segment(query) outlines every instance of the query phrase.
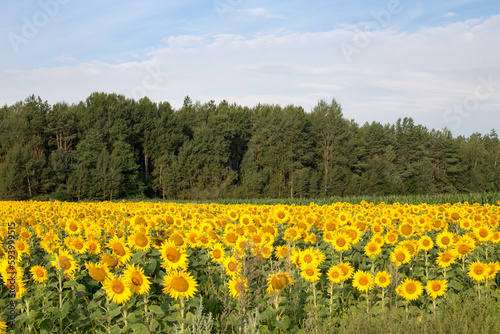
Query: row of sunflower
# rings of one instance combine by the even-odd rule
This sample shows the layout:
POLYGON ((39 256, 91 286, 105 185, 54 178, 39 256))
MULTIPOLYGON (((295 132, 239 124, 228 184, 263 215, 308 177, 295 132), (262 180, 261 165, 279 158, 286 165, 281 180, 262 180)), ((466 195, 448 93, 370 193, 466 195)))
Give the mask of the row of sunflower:
POLYGON ((14 320, 11 325, 23 331, 59 325, 59 331, 94 332, 132 329, 138 332, 167 332, 177 325, 183 331, 194 323, 194 308, 200 304, 206 321, 210 318, 215 332, 231 331, 249 325, 249 319, 257 313, 261 332, 274 331, 290 332, 306 327, 313 313, 315 320, 327 319, 334 325, 354 307, 369 311, 390 307, 417 308, 425 312, 435 310, 439 298, 449 293, 481 297, 493 294, 498 286, 500 266, 498 261, 500 236, 498 225, 500 210, 498 206, 462 203, 440 205, 374 204, 363 202, 358 205, 335 203, 329 206, 243 205, 103 202, 97 203, 31 202, 0 202, 0 272, 3 283, 0 305, 5 309, 15 304, 16 320, 4 314, 0 326, 0 332, 5 329, 6 321, 14 320))

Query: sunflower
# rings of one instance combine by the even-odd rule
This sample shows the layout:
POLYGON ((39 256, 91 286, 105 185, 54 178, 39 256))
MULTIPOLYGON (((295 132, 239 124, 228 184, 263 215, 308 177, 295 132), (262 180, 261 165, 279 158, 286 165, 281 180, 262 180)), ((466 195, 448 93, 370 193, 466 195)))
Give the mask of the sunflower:
POLYGON ((83 254, 86 253, 87 249, 87 245, 84 240, 83 237, 79 236, 77 236, 72 241, 70 249, 79 254, 83 254))
POLYGON ((235 245, 238 239, 238 235, 233 231, 230 231, 230 230, 226 228, 222 239, 223 242, 226 246, 231 247, 235 245))
POLYGON ((26 241, 22 240, 17 240, 15 243, 15 248, 18 252, 19 256, 21 256, 25 255, 29 256, 30 252, 30 248, 26 241))
POLYGON ((44 283, 48 281, 48 276, 47 278, 48 273, 46 269, 38 265, 31 267, 30 271, 32 275, 32 278, 35 282, 40 283, 44 283))
POLYGON ((398 241, 398 237, 399 237, 397 232, 396 231, 392 231, 394 232, 387 233, 384 238, 385 239, 385 243, 390 244, 394 244, 398 241))
POLYGON ((15 293, 16 294, 15 299, 20 299, 25 293, 26 295, 27 289, 25 288, 25 284, 21 276, 20 278, 19 276, 14 279, 13 280, 10 276, 8 280, 6 280, 5 285, 6 285, 8 290, 15 293))
POLYGON ((176 299, 180 297, 184 297, 187 299, 192 298, 197 291, 198 284, 194 278, 188 273, 184 271, 176 271, 176 270, 165 276, 163 284, 164 286, 163 293, 167 294, 168 292, 172 298, 176 299))
POLYGON ((399 245, 398 245, 390 255, 391 259, 391 261, 395 263, 398 267, 411 261, 411 257, 410 253, 406 247, 399 245))
POLYGON ((371 242, 368 242, 364 249, 365 250, 365 254, 370 257, 378 255, 382 252, 382 250, 381 246, 377 243, 373 241, 369 241, 371 242))
POLYGON ((289 273, 285 272, 280 272, 274 275, 270 275, 268 278, 268 287, 265 292, 272 293, 276 293, 282 290, 283 289, 295 284, 295 282, 291 277, 289 273))
POLYGON ((496 275, 500 270, 500 264, 497 260, 496 262, 491 262, 487 264, 487 271, 486 278, 487 280, 492 279, 494 279, 496 275))
POLYGON ((488 273, 488 266, 485 264, 481 262, 478 261, 473 263, 469 266, 468 276, 478 282, 485 280, 488 273))
POLYGON ((327 273, 327 279, 331 281, 333 283, 339 283, 343 281, 343 274, 342 270, 339 266, 333 265, 335 266, 331 266, 327 273))
POLYGON ((430 237, 428 236, 422 236, 418 241, 418 247, 422 250, 428 251, 433 248, 434 244, 434 243, 430 237))
POLYGON ((90 277, 96 281, 101 282, 102 282, 108 277, 109 271, 108 266, 107 264, 99 263, 86 263, 85 266, 88 272, 90 277))
POLYGON ((476 237, 478 241, 482 242, 486 242, 490 240, 492 236, 493 232, 491 229, 483 225, 483 226, 476 228, 474 228, 473 232, 476 237))
POLYGON ((349 249, 351 245, 351 240, 349 236, 346 232, 340 231, 333 236, 331 243, 334 247, 336 252, 341 252, 345 251, 349 249))
POLYGON ((121 304, 128 301, 132 294, 131 290, 127 285, 122 277, 116 277, 111 273, 108 278, 106 278, 103 284, 103 288, 106 292, 109 298, 114 302, 118 304, 121 304))
POLYGON ((316 253, 311 247, 300 252, 300 261, 301 265, 305 265, 312 264, 316 266, 320 265, 321 263, 317 257, 316 253))
POLYGON ((290 249, 286 246, 279 246, 275 248, 275 257, 278 259, 282 259, 286 256, 289 256, 290 254, 290 249))
POLYGON ((305 265, 301 265, 301 271, 300 275, 305 279, 310 282, 314 282, 320 279, 321 273, 317 266, 313 264, 307 264, 305 265))
POLYGON ((441 248, 446 249, 452 246, 453 237, 453 233, 446 231, 444 231, 436 236, 436 244, 441 248))
POLYGON ((105 265, 112 269, 116 269, 120 264, 120 259, 117 257, 106 253, 102 253, 100 256, 100 262, 105 265))
POLYGON ((91 239, 88 239, 86 242, 86 248, 88 253, 91 254, 97 255, 101 253, 102 251, 101 247, 101 243, 99 241, 91 239))
POLYGON ((185 245, 185 241, 182 233, 180 232, 172 232, 169 237, 169 241, 173 242, 177 247, 181 247, 185 245))
POLYGON ((380 271, 382 272, 377 272, 377 273, 374 280, 376 285, 382 288, 386 288, 391 282, 391 275, 385 271, 380 271))
POLYGON ((358 270, 354 275, 352 285, 358 290, 363 292, 368 291, 372 289, 374 284, 374 278, 372 274, 364 271, 358 270))
POLYGON ((241 294, 242 292, 246 292, 248 289, 248 284, 246 280, 241 278, 232 277, 228 282, 228 286, 230 293, 233 298, 238 298, 241 294))
POLYGON ((408 278, 406 278, 400 285, 397 289, 399 295, 408 301, 415 300, 423 293, 423 287, 421 282, 419 281, 412 280, 408 278))
POLYGON ((350 227, 345 230, 350 240, 350 244, 352 244, 353 245, 358 243, 361 239, 361 235, 359 231, 355 228, 354 227, 350 227))
POLYGON ((1 321, 0 322, 0 334, 6 334, 7 324, 5 322, 1 321))
POLYGON ((224 259, 223 264, 226 270, 226 273, 231 276, 234 277, 238 272, 238 263, 234 255, 233 256, 227 257, 224 259))
POLYGON ((132 254, 130 250, 126 245, 125 240, 116 236, 109 240, 107 245, 112 251, 120 260, 121 263, 127 263, 130 259, 132 256, 132 254))
POLYGON ((452 248, 443 252, 439 252, 437 255, 436 262, 440 267, 445 268, 449 267, 451 264, 455 262, 458 255, 457 251, 453 248, 452 248))
POLYGON ((210 252, 209 252, 211 257, 211 261, 217 263, 223 263, 225 256, 225 251, 224 246, 220 243, 214 243, 211 248, 210 252))
POLYGON ((151 239, 148 235, 141 232, 141 231, 137 231, 129 235, 128 240, 128 246, 132 248, 137 250, 146 251, 150 249, 151 247, 151 239))
POLYGON ((455 245, 455 249, 458 255, 459 259, 462 259, 462 257, 466 256, 475 249, 476 246, 474 241, 470 238, 466 237, 462 237, 455 245))
POLYGON ((66 250, 62 249, 60 249, 54 260, 50 262, 56 270, 63 269, 64 269, 64 273, 70 276, 74 273, 78 266, 77 262, 74 260, 73 256, 69 254, 66 250))
POLYGON ((413 227, 409 222, 404 222, 406 223, 401 224, 399 228, 399 233, 406 238, 410 238, 414 233, 415 231, 413 227))
POLYGON ((140 295, 148 293, 150 289, 151 282, 149 281, 149 277, 145 276, 142 268, 138 266, 136 268, 133 264, 131 265, 127 265, 127 268, 124 270, 123 275, 124 280, 132 292, 140 295))
POLYGON ((443 296, 446 291, 447 287, 447 281, 445 280, 431 280, 427 282, 426 287, 427 294, 432 298, 435 299, 438 297, 443 296))
POLYGON ((77 235, 81 234, 82 230, 82 226, 81 225, 78 221, 74 220, 70 220, 72 221, 67 222, 65 228, 66 233, 67 233, 70 235, 77 235))
POLYGON ((354 272, 354 268, 347 262, 344 262, 339 265, 338 265, 342 272, 342 280, 344 281, 348 279, 352 276, 354 272))
POLYGON ((166 241, 168 242, 164 242, 159 251, 160 252, 160 256, 163 261, 161 266, 167 270, 186 269, 188 264, 188 257, 186 253, 185 249, 177 247, 174 242, 170 241, 166 241))

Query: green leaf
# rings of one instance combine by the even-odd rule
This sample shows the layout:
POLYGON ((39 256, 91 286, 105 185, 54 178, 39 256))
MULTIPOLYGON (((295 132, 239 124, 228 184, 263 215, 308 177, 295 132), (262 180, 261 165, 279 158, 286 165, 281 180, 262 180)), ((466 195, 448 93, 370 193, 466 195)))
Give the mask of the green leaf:
POLYGON ((163 316, 164 312, 158 305, 152 305, 147 308, 152 312, 156 314, 162 314, 163 316))
POLYGON ((78 284, 76 290, 79 292, 85 292, 86 290, 86 289, 85 285, 81 284, 78 284))
POLYGON ((151 259, 149 264, 144 268, 145 273, 149 275, 153 274, 157 266, 157 261, 155 259, 151 259))
POLYGON ((130 326, 130 330, 131 328, 133 333, 150 333, 149 329, 143 324, 141 323, 136 323, 130 326))
POLYGON ((77 282, 73 280, 69 281, 64 282, 63 287, 66 288, 70 288, 78 285, 78 282, 77 282))
POLYGON ((95 301, 92 300, 87 306, 87 309, 91 309, 90 310, 95 308, 99 306, 98 305, 95 301))

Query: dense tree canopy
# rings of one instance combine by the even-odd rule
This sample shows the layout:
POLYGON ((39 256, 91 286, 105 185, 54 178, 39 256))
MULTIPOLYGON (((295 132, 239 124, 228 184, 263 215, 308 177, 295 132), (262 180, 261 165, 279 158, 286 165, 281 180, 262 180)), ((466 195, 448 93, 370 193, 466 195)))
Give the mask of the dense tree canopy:
POLYGON ((124 198, 204 199, 276 197, 326 197, 336 195, 416 194, 500 191, 500 141, 494 129, 487 135, 475 133, 467 138, 462 136, 454 138, 449 130, 430 130, 408 118, 400 119, 394 124, 367 123, 361 126, 343 116, 340 104, 334 99, 329 103, 321 99, 310 113, 297 106, 259 105, 252 108, 221 102, 195 103, 187 96, 180 110, 174 110, 168 102, 155 103, 146 98, 136 101, 117 94, 93 93, 83 102, 76 104, 57 103, 52 106, 33 95, 24 101, 0 108, 0 199, 110 200, 124 198))

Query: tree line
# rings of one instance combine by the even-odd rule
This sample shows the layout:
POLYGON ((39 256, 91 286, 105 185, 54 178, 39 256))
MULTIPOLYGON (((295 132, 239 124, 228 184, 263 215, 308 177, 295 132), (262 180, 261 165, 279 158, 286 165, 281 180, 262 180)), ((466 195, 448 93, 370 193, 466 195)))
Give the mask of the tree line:
POLYGON ((26 99, 0 109, 0 199, 112 200, 126 198, 203 199, 239 198, 312 198, 336 196, 397 194, 421 194, 500 191, 500 141, 494 129, 487 135, 477 134, 454 137, 449 130, 430 130, 409 118, 399 119, 395 124, 367 123, 361 126, 343 116, 341 105, 334 99, 329 103, 321 99, 310 113, 299 106, 259 104, 251 108, 224 101, 217 104, 213 101, 201 104, 186 97, 182 107, 175 111, 168 102, 154 103, 146 97, 136 101, 120 95, 95 92, 84 101, 72 105, 62 102, 51 105, 32 95, 26 99))

